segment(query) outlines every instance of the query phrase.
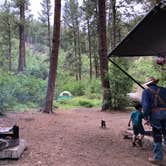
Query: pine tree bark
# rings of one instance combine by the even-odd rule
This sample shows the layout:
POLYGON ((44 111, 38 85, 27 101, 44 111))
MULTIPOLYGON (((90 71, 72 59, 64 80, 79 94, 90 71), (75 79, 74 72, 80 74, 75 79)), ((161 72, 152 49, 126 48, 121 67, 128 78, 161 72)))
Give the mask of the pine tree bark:
POLYGON ((11 29, 8 34, 8 39, 9 37, 8 41, 9 40, 8 52, 9 58, 8 56, 9 64, 9 71, 13 70, 12 69, 11 55, 12 46, 11 41, 11 29))
POLYGON ((47 94, 45 104, 45 106, 42 112, 49 113, 53 112, 53 103, 54 95, 55 83, 57 74, 58 56, 59 51, 60 35, 60 26, 61 8, 61 0, 55 0, 54 15, 54 25, 53 38, 53 42, 52 44, 53 46, 50 58, 49 79, 48 77, 48 79, 47 94))
POLYGON ((25 29, 24 25, 25 19, 25 3, 21 3, 20 6, 20 18, 19 33, 20 42, 19 45, 19 57, 18 68, 18 72, 20 72, 24 71, 26 61, 25 60, 25 29))
POLYGON ((82 78, 82 60, 81 56, 80 43, 80 37, 79 26, 77 26, 77 41, 78 45, 77 43, 78 57, 78 72, 79 80, 83 79, 82 78))
POLYGON ((108 49, 111 45, 111 39, 112 33, 111 35, 112 31, 111 27, 112 19, 112 10, 111 6, 112 0, 110 0, 109 4, 108 15, 108 24, 107 22, 108 30, 108 37, 107 39, 108 49))
POLYGON ((51 36, 50 23, 50 18, 48 16, 48 42, 49 52, 49 56, 51 53, 51 36))
POLYGON ((89 47, 89 62, 90 68, 89 72, 90 76, 90 80, 92 80, 92 55, 91 42, 91 37, 90 30, 89 19, 87 19, 88 35, 88 39, 89 47))
POLYGON ((112 14, 112 41, 111 39, 112 43, 111 41, 111 47, 112 49, 115 48, 117 42, 116 35, 116 0, 112 0, 111 2, 112 14))
MULTIPOLYGON (((75 56, 75 77, 77 82, 79 78, 79 75, 78 75, 78 59, 77 59, 77 36, 76 36, 76 31, 75 28, 73 28, 73 40, 74 40, 74 56, 75 56)), ((74 24, 73 24, 74 25, 74 24)), ((74 27, 74 26, 73 27, 74 27)))
POLYGON ((100 71, 99 67, 100 69, 99 64, 99 59, 95 52, 95 49, 94 51, 94 56, 93 54, 94 58, 94 62, 95 72, 95 77, 98 78, 99 78, 100 74, 99 69, 100 71))
POLYGON ((98 2, 99 14, 98 23, 99 41, 99 47, 100 65, 101 79, 103 91, 103 100, 102 111, 104 111, 108 109, 110 109, 111 105, 111 96, 109 80, 108 75, 108 66, 107 51, 107 47, 106 30, 106 15, 105 0, 99 0, 98 2))
POLYGON ((51 32, 50 28, 51 30, 50 25, 50 18, 49 11, 48 2, 47 4, 47 8, 48 12, 47 10, 48 19, 47 17, 48 27, 48 42, 49 52, 49 56, 51 53, 51 32))

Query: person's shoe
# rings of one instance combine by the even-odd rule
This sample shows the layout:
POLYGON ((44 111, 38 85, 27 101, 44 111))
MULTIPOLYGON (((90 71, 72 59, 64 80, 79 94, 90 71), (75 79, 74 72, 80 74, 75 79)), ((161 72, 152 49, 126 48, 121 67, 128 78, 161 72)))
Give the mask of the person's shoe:
POLYGON ((140 147, 144 147, 143 146, 142 142, 139 138, 138 142, 137 142, 140 147))
POLYGON ((132 146, 135 147, 136 147, 136 143, 134 142, 132 142, 132 146))
POLYGON ((154 158, 150 157, 149 156, 148 161, 151 163, 157 165, 162 166, 163 163, 162 160, 155 160, 154 158))
POLYGON ((166 152, 166 144, 163 144, 163 151, 166 152))

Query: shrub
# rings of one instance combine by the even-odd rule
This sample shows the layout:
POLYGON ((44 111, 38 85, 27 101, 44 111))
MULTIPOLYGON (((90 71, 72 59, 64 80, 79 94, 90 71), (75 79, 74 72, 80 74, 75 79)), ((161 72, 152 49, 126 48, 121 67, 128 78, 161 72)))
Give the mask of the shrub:
POLYGON ((79 106, 86 107, 88 107, 89 108, 94 106, 95 105, 91 102, 93 101, 87 100, 83 99, 85 100, 80 100, 79 102, 79 106))
POLYGON ((46 92, 46 81, 40 80, 42 79, 37 79, 31 76, 27 76, 23 74, 18 74, 16 75, 13 73, 3 71, 0 75, 0 108, 3 112, 3 110, 8 110, 13 108, 18 104, 20 104, 32 106, 40 106, 44 100, 44 99, 46 92))
POLYGON ((0 75, 0 93, 1 91, 0 96, 0 110, 2 111, 7 110, 13 106, 15 103, 16 105, 16 98, 13 97, 15 93, 15 87, 17 84, 16 78, 11 74, 6 72, 2 72, 0 75))
MULTIPOLYGON (((59 93, 63 91, 67 91, 66 90, 72 93, 73 96, 81 96, 85 94, 85 86, 84 82, 78 81, 78 82, 74 80, 67 80, 63 79, 65 80, 59 80, 60 82, 59 84, 59 81, 57 86, 59 87, 58 92, 59 90, 59 93)), ((57 95, 57 92, 56 93, 57 95)))
POLYGON ((47 69, 41 66, 39 69, 34 68, 29 71, 30 73, 30 75, 35 76, 33 77, 41 79, 45 80, 48 76, 48 71, 46 70, 47 69))
MULTIPOLYGON (((129 101, 127 95, 131 90, 132 88, 132 80, 130 80, 127 76, 114 66, 112 64, 111 68, 109 77, 110 77, 111 95, 111 104, 113 109, 120 109, 125 107, 129 105, 129 101)), ((124 60, 120 59, 122 60, 118 60, 118 65, 119 63, 121 67, 127 71, 129 67, 126 60, 122 59, 124 60)))
POLYGON ((96 80, 98 79, 94 80, 88 80, 86 83, 85 89, 85 93, 87 96, 91 98, 92 96, 95 97, 96 95, 97 99, 100 95, 100 98, 102 93, 101 88, 101 84, 100 80, 96 80))

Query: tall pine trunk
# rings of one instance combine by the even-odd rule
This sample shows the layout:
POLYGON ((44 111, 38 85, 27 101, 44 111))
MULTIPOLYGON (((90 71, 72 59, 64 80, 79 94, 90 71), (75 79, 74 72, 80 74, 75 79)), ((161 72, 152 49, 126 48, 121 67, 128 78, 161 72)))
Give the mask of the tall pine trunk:
POLYGON ((112 0, 111 2, 112 14, 112 41, 111 39, 112 43, 111 41, 111 47, 112 49, 115 48, 117 42, 116 35, 116 30, 117 32, 116 27, 116 0, 112 0))
POLYGON ((25 65, 25 29, 24 25, 25 21, 25 3, 21 3, 20 6, 20 18, 19 33, 20 42, 19 45, 19 57, 18 68, 18 72, 24 71, 25 65))
MULTIPOLYGON (((75 65, 74 63, 75 71, 75 76, 77 82, 79 77, 78 74, 78 64, 77 60, 78 62, 77 53, 77 41, 76 37, 77 39, 76 34, 75 28, 73 29, 73 33, 74 47, 74 54, 75 58, 74 56, 75 60, 75 65)), ((73 25, 74 25, 74 24, 73 23, 73 25)))
POLYGON ((100 77, 100 69, 99 65, 100 67, 99 62, 99 58, 96 53, 95 51, 97 50, 92 51, 94 52, 94 56, 93 54, 94 59, 94 63, 95 73, 95 77, 98 78, 100 77))
POLYGON ((112 0, 110 0, 109 4, 108 17, 107 25, 108 27, 108 36, 107 41, 108 49, 111 45, 111 38, 112 34, 110 33, 112 33, 111 24, 112 19, 111 21, 112 17, 112 7, 111 9, 112 4, 111 6, 112 0))
POLYGON ((12 46, 11 41, 11 31, 10 29, 8 36, 9 40, 8 38, 9 42, 8 51, 9 58, 8 56, 9 64, 9 71, 13 70, 12 69, 11 55, 12 46))
POLYGON ((77 26, 77 43, 78 57, 78 72, 79 80, 81 80, 82 76, 82 60, 81 56, 80 43, 80 33, 79 26, 77 26))
POLYGON ((98 2, 99 14, 98 19, 98 23, 99 41, 99 47, 100 65, 100 69, 101 79, 103 91, 103 100, 102 111, 109 109, 110 109, 111 105, 111 96, 109 80, 108 75, 108 66, 107 51, 107 47, 106 30, 106 15, 105 0, 99 0, 98 2))
POLYGON ((48 25, 48 42, 49 52, 49 56, 51 53, 51 35, 50 24, 50 20, 49 11, 48 13, 48 21, 47 19, 48 25))
POLYGON ((88 35, 88 39, 89 49, 89 62, 90 68, 89 72, 90 76, 90 81, 92 78, 92 55, 91 42, 91 37, 90 30, 89 19, 87 19, 88 35))
POLYGON ((49 77, 48 79, 47 94, 45 104, 45 106, 43 112, 44 112, 48 113, 53 112, 53 101, 54 97, 55 83, 57 75, 58 56, 59 51, 60 35, 60 26, 61 8, 61 0, 55 0, 54 15, 54 24, 53 37, 53 41, 52 45, 53 45, 51 54, 50 59, 49 77))

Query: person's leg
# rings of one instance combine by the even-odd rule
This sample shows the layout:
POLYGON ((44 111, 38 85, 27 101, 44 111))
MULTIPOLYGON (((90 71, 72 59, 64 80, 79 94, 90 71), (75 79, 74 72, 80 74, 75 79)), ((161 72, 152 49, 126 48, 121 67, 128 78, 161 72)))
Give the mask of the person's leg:
POLYGON ((164 143, 166 147, 166 120, 163 120, 162 123, 162 132, 164 140, 164 143))
POLYGON ((132 142, 132 146, 135 147, 136 146, 136 142, 137 136, 135 135, 133 135, 132 142))
POLYGON ((139 139, 138 137, 138 142, 137 142, 140 147, 144 146, 143 145, 142 141, 144 137, 145 131, 141 123, 138 127, 138 131, 140 135, 139 139))
POLYGON ((138 131, 137 127, 133 126, 133 133, 132 144, 134 148, 136 146, 136 142, 138 135, 138 131))
POLYGON ((163 160, 163 156, 162 145, 162 133, 161 129, 158 129, 153 127, 152 129, 153 131, 154 147, 153 148, 154 160, 161 161, 163 160))
POLYGON ((166 134, 162 136, 164 136, 164 144, 166 148, 166 134))
POLYGON ((140 140, 142 141, 144 137, 144 135, 141 135, 140 140))
POLYGON ((143 145, 142 141, 144 137, 144 135, 141 135, 137 140, 137 144, 141 147, 143 147, 143 145))

